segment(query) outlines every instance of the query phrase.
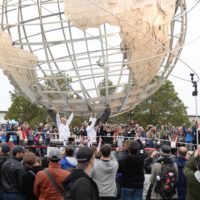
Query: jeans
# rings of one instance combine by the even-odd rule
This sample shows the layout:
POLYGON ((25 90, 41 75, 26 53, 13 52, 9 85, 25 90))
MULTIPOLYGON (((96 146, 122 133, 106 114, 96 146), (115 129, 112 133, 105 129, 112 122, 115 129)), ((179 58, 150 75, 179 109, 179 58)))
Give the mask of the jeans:
POLYGON ((25 200, 24 196, 20 193, 3 193, 3 200, 25 200))
POLYGON ((143 189, 137 189, 123 188, 122 186, 121 191, 121 199, 124 200, 142 200, 143 189))
POLYGON ((100 200, 117 200, 117 198, 115 197, 100 197, 100 200))

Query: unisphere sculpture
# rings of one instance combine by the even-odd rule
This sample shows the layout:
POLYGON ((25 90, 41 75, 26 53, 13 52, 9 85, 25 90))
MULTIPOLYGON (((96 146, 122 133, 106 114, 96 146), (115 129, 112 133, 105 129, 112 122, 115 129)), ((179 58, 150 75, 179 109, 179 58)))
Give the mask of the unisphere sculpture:
POLYGON ((95 112, 100 116, 107 107, 111 110, 111 115, 116 115, 128 111, 154 93, 168 77, 175 65, 180 54, 185 40, 186 28, 186 5, 184 1, 170 0, 94 0, 82 0, 46 1, 40 0, 36 2, 27 0, 22 1, 16 0, 11 1, 5 0, 1 5, 0 56, 0 66, 16 88, 21 90, 31 101, 42 105, 49 109, 56 108, 63 111, 70 111, 75 108, 77 115, 88 116, 91 111, 95 112))

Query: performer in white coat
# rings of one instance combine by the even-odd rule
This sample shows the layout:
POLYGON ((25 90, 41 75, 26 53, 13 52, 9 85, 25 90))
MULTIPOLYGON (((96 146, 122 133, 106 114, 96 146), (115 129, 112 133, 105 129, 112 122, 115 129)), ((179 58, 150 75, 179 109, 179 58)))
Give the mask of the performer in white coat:
POLYGON ((97 134, 96 131, 95 125, 97 120, 95 115, 94 117, 91 116, 89 120, 89 122, 86 128, 87 136, 89 141, 88 145, 89 144, 90 147, 92 144, 97 142, 96 139, 97 134))
POLYGON ((68 119, 64 117, 60 118, 60 116, 58 112, 57 111, 56 117, 56 121, 58 129, 59 135, 59 139, 62 139, 67 141, 70 136, 70 132, 69 125, 70 125, 72 121, 74 116, 74 112, 73 111, 68 119))

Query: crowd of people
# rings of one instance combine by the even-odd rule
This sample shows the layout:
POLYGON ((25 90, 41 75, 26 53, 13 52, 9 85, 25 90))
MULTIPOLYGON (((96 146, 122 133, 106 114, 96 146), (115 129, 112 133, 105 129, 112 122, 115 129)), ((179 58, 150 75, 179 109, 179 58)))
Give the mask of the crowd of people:
POLYGON ((52 200, 94 200, 98 199, 103 200, 140 200, 144 199, 151 200, 165 199, 194 200, 200 200, 200 191, 197 190, 200 185, 200 148, 195 145, 196 141, 196 123, 194 123, 188 128, 184 125, 176 128, 171 125, 148 125, 146 130, 138 124, 132 122, 129 124, 98 124, 95 114, 91 116, 88 121, 74 127, 70 126, 73 119, 74 113, 70 115, 69 119, 61 117, 56 113, 56 126, 51 126, 47 123, 41 124, 37 127, 31 128, 26 121, 22 125, 16 124, 7 124, 1 125, 0 136, 1 145, 0 148, 0 199, 7 200, 52 200))
POLYGON ((23 146, 17 145, 11 148, 8 143, 2 143, 0 147, 0 199, 5 200, 88 200, 141 200, 145 199, 150 200, 166 199, 193 200, 200 200, 200 194, 199 188, 200 184, 200 150, 199 146, 191 155, 185 146, 178 147, 176 154, 173 154, 171 147, 165 144, 161 146, 159 151, 154 149, 146 151, 140 139, 126 140, 123 150, 117 158, 110 144, 102 144, 102 140, 100 140, 98 146, 92 146, 90 147, 86 144, 79 144, 78 146, 68 145, 62 150, 56 147, 48 147, 47 155, 43 157, 37 157, 33 152, 26 150, 23 146))
POLYGON ((91 116, 88 121, 89 122, 84 122, 79 125, 72 126, 70 125, 73 119, 74 113, 72 113, 68 119, 65 117, 60 117, 58 113, 56 115, 56 124, 54 125, 46 123, 41 123, 37 126, 31 128, 26 121, 22 124, 2 124, 0 127, 0 142, 8 142, 12 143, 16 145, 34 145, 53 146, 57 145, 64 146, 70 141, 78 144, 83 142, 88 144, 90 146, 95 143, 97 144, 100 137, 101 137, 104 143, 112 144, 113 147, 123 147, 124 142, 128 139, 137 137, 141 138, 143 145, 148 148, 159 148, 161 145, 166 144, 170 145, 174 152, 179 145, 185 144, 190 151, 194 150, 196 143, 196 124, 194 120, 193 123, 189 128, 185 124, 181 125, 183 126, 175 127, 170 124, 162 125, 159 121, 157 125, 149 125, 145 128, 136 123, 132 122, 128 124, 119 124, 97 123, 97 120, 95 116, 91 116))

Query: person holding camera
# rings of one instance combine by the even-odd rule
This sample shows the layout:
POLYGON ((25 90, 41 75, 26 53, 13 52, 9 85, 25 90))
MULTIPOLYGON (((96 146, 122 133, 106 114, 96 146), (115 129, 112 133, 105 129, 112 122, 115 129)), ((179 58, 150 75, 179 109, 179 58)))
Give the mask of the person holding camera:
POLYGON ((183 170, 184 173, 186 177, 187 181, 187 187, 186 200, 199 200, 200 198, 200 189, 199 191, 200 185, 200 150, 200 145, 196 151, 195 150, 194 156, 190 158, 190 159, 185 166, 183 170))

